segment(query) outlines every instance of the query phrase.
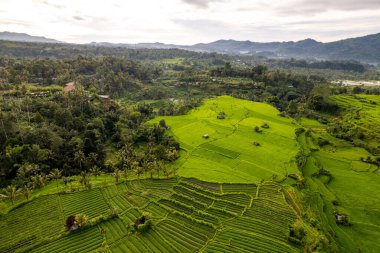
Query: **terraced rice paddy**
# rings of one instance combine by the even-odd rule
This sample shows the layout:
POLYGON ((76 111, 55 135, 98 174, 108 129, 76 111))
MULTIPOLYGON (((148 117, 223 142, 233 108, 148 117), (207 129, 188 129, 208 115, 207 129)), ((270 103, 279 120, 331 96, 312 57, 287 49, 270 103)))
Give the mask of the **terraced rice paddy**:
POLYGON ((295 138, 294 130, 296 126, 291 119, 279 116, 279 111, 271 105, 236 99, 228 96, 221 96, 207 101, 200 107, 183 116, 167 117, 160 117, 153 120, 153 124, 164 119, 171 132, 180 143, 182 150, 181 158, 173 165, 178 167, 178 175, 186 177, 194 177, 210 182, 257 183, 263 180, 271 180, 274 174, 280 179, 285 177, 288 173, 297 173, 297 168, 293 160, 299 148, 295 138), (226 114, 226 119, 217 119, 217 115, 222 111, 226 114), (253 131, 256 126, 260 128, 260 133, 253 131), (260 127, 267 123, 269 128, 260 127), (252 145, 256 141, 260 146, 252 145), (205 134, 209 138, 202 138, 205 134))
MULTIPOLYGON (((303 171, 305 176, 310 178, 309 183, 313 191, 322 193, 325 201, 323 209, 321 207, 318 211, 321 215, 325 214, 328 221, 328 225, 335 231, 337 240, 342 247, 342 252, 357 252, 359 248, 361 252, 380 252, 380 203, 378 199, 380 192, 379 181, 380 183, 380 174, 377 166, 362 162, 360 158, 365 158, 372 155, 362 148, 352 146, 349 142, 342 141, 331 136, 324 131, 320 132, 321 126, 315 128, 311 127, 312 131, 312 135, 308 137, 300 136, 300 142, 308 152, 310 152, 307 163, 303 171), (352 225, 348 227, 335 225, 335 217, 331 214, 335 211, 348 216, 352 225), (320 148, 313 140, 313 135, 315 139, 320 136, 328 140, 332 144, 320 148), (324 177, 313 177, 313 173, 317 172, 322 168, 329 171, 332 175, 331 179, 324 177)), ((334 99, 341 104, 359 108, 363 102, 350 96, 336 96, 334 99)), ((363 110, 362 115, 366 115, 366 117, 376 117, 380 120, 380 114, 376 115, 379 110, 378 104, 375 109, 372 105, 371 110, 367 109, 363 110)), ((369 129, 374 129, 374 133, 378 132, 378 127, 369 129)), ((369 100, 373 96, 362 96, 369 100)))
POLYGON ((36 199, 25 205, 18 208, 1 218, 0 230, 8 229, 7 233, 1 233, 2 252, 14 252, 18 246, 18 251, 45 252, 90 252, 106 248, 113 252, 218 252, 222 251, 227 252, 297 252, 301 250, 288 242, 289 227, 297 218, 297 213, 285 202, 282 186, 275 183, 266 183, 258 185, 248 184, 223 184, 210 183, 192 178, 174 178, 170 179, 156 179, 134 180, 112 186, 67 194, 45 196, 36 199), (104 214, 111 209, 116 210, 117 216, 103 221, 84 230, 71 233, 63 232, 64 218, 72 214, 85 213, 94 218, 104 214), (131 226, 145 211, 152 215, 153 226, 145 233, 132 232, 131 226), (23 213, 23 223, 18 226, 9 226, 9 222, 15 222, 12 217, 23 213), (35 227, 30 229, 37 237, 28 241, 31 235, 22 233, 24 227, 35 227), (47 204, 52 212, 47 216, 43 214, 47 204), (139 198, 148 200, 144 204, 131 201, 139 198), (153 192, 158 189, 157 193, 146 197, 146 192, 153 192), (3 236, 12 234, 18 237, 12 238, 3 236), (40 216, 36 221, 32 218, 36 215, 40 216), (40 234, 35 232, 38 226, 40 234))

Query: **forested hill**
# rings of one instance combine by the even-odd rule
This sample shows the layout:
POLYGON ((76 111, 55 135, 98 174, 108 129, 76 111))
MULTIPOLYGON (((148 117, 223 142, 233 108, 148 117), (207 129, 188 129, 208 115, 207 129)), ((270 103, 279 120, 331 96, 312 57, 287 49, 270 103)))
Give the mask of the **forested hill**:
POLYGON ((354 59, 370 63, 376 63, 380 62, 380 33, 362 37, 347 39, 334 42, 326 43, 319 42, 312 39, 308 39, 295 42, 283 42, 261 43, 247 41, 221 40, 205 44, 197 44, 191 47, 190 49, 204 51, 237 54, 260 54, 275 57, 296 57, 303 58, 314 57, 318 59, 341 60, 350 60, 354 59))
POLYGON ((338 41, 326 43, 319 42, 313 39, 307 39, 299 41, 277 42, 262 43, 249 41, 224 40, 220 40, 209 43, 201 43, 189 46, 159 43, 148 43, 128 44, 118 43, 116 44, 104 42, 99 43, 93 42, 84 45, 74 44, 65 44, 55 40, 23 34, 5 32, 0 34, 0 55, 5 55, 19 57, 27 57, 34 56, 38 53, 45 57, 51 57, 62 58, 63 55, 67 56, 76 52, 92 55, 106 54, 112 56, 121 56, 131 58, 137 58, 137 55, 125 55, 125 49, 158 50, 171 50, 176 53, 180 52, 184 56, 189 56, 191 51, 213 53, 220 53, 234 55, 248 55, 265 56, 271 58, 294 58, 308 59, 313 58, 319 60, 355 60, 367 63, 380 63, 380 33, 361 37, 346 39, 338 41), (50 43, 48 50, 44 46, 38 45, 17 45, 6 41, 39 42, 50 43))
POLYGON ((29 42, 48 43, 64 43, 57 40, 43 37, 41 36, 34 36, 27 34, 23 33, 5 32, 0 32, 0 40, 12 41, 29 42))

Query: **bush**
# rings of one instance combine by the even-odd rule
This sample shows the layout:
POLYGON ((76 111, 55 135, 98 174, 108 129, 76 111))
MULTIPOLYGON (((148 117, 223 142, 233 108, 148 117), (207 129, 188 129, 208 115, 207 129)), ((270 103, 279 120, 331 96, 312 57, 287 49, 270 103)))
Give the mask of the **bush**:
POLYGON ((317 143, 318 141, 318 146, 321 147, 323 147, 330 144, 331 143, 327 140, 320 137, 319 136, 317 143))
POLYGON ((266 123, 265 123, 260 127, 267 129, 269 128, 269 125, 266 123))
POLYGON ((141 224, 138 225, 137 230, 138 231, 141 233, 143 233, 147 231, 151 228, 152 222, 151 224, 151 220, 147 220, 145 223, 141 224))
POLYGON ((89 221, 89 217, 85 214, 79 214, 75 216, 75 224, 80 228, 82 228, 86 226, 87 224, 88 226, 89 221))
POLYGON ((257 133, 261 133, 262 131, 263 130, 259 130, 261 129, 257 126, 255 126, 254 131, 257 133))
POLYGON ((296 130, 295 128, 295 133, 297 137, 301 134, 305 132, 305 129, 303 128, 297 128, 296 130))
POLYGON ((225 114, 222 110, 221 113, 220 111, 217 117, 217 119, 225 119, 225 114))

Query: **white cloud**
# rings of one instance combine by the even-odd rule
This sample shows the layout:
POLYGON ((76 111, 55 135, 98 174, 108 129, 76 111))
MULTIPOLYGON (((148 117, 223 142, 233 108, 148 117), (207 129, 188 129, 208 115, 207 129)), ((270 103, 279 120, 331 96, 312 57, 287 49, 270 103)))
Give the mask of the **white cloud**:
POLYGON ((183 44, 190 44, 200 42, 207 42, 223 38, 230 39, 261 41, 273 41, 298 40, 310 37, 324 41, 328 41, 380 32, 380 0, 337 0, 333 1, 323 0, 319 1, 311 0, 280 0, 276 1, 254 0, 169 0, 162 1, 148 0, 133 1, 129 0, 16 0, 1 0, 0 13, 0 29, 4 31, 24 32, 70 42, 85 43, 92 41, 103 41, 133 43, 138 42, 161 42, 183 44))

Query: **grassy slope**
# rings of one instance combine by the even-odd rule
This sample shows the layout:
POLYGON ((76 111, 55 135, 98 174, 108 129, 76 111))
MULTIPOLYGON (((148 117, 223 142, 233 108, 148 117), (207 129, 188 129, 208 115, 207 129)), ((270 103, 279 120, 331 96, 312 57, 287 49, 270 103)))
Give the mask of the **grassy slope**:
POLYGON ((339 106, 345 109, 344 116, 347 120, 355 123, 362 131, 366 133, 367 137, 363 140, 370 145, 376 147, 379 145, 380 135, 380 96, 376 95, 364 95, 359 95, 349 96, 345 95, 341 95, 331 96, 332 100, 339 104, 339 106), (351 117, 354 115, 356 117, 351 117))
POLYGON ((361 162, 360 158, 369 156, 370 155, 365 149, 354 147, 347 142, 334 138, 326 133, 322 127, 317 123, 313 124, 308 121, 304 121, 313 130, 312 137, 300 136, 305 140, 300 142, 306 148, 314 147, 318 145, 311 139, 318 137, 322 137, 329 140, 332 144, 311 152, 303 174, 310 179, 308 179, 312 189, 320 193, 324 201, 324 207, 319 209, 320 214, 326 213, 327 221, 325 225, 329 224, 335 232, 337 236, 337 240, 342 247, 343 252, 361 252, 380 252, 380 202, 378 199, 380 192, 379 181, 380 183, 380 174, 375 166, 361 162), (332 214, 334 210, 347 215, 353 225, 349 227, 339 226, 335 224, 335 220, 332 214), (326 178, 322 177, 316 178, 311 175, 320 169, 318 168, 323 168, 331 172, 333 178, 331 182, 327 183, 326 178), (335 199, 340 203, 336 206, 331 204, 335 199))
POLYGON ((258 182, 264 179, 271 179, 273 174, 282 179, 287 173, 293 173, 297 171, 293 159, 298 149, 294 134, 295 125, 289 119, 278 116, 278 111, 273 107, 267 104, 245 101, 226 96, 208 100, 200 107, 183 116, 167 117, 156 118, 153 122, 157 122, 163 118, 171 128, 171 132, 180 143, 183 150, 182 157, 174 165, 179 167, 178 174, 187 177, 196 177, 205 181, 224 182, 258 182), (269 124, 270 129, 262 129, 263 133, 256 133, 253 128, 264 123, 269 124), (226 118, 222 120, 216 118, 220 111, 225 112, 226 118), (259 147, 253 145, 253 141, 260 142, 259 147), (205 133, 211 137, 207 139, 202 138, 205 133))

